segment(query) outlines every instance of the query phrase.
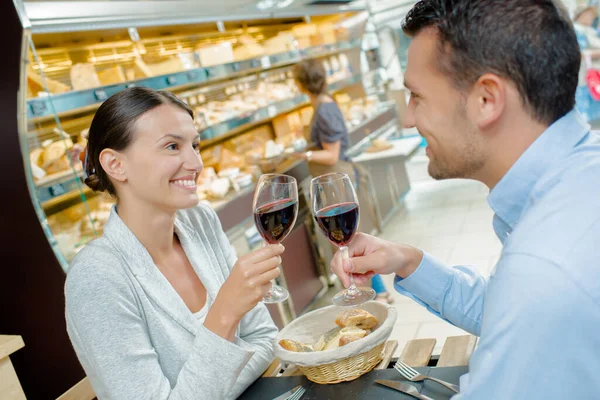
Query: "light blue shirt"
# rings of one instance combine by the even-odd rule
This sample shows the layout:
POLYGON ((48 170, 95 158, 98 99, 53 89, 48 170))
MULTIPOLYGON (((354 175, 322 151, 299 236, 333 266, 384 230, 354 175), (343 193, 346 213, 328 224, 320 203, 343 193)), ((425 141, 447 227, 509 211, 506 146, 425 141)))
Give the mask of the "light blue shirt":
POLYGON ((427 253, 416 271, 406 279, 396 277, 395 286, 400 293, 412 298, 452 324, 480 337, 478 346, 471 358, 467 386, 452 400, 495 399, 600 399, 600 135, 592 131, 577 111, 572 111, 549 127, 526 151, 492 191, 487 200, 495 212, 493 227, 503 246, 501 258, 488 279, 479 274, 475 268, 464 266, 448 267, 427 253))

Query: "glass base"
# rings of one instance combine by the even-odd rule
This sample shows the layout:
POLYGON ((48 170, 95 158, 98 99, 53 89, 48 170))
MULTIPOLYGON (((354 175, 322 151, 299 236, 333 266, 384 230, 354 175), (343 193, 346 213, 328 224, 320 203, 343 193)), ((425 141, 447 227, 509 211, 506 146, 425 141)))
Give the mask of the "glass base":
POLYGON ((262 302, 267 304, 280 303, 288 299, 289 295, 288 291, 282 287, 277 285, 272 285, 271 289, 265 296, 262 300, 262 302))
POLYGON ((333 298, 333 304, 343 307, 348 307, 357 306, 372 300, 377 296, 374 290, 370 288, 356 288, 356 290, 352 291, 348 289, 338 292, 333 298))

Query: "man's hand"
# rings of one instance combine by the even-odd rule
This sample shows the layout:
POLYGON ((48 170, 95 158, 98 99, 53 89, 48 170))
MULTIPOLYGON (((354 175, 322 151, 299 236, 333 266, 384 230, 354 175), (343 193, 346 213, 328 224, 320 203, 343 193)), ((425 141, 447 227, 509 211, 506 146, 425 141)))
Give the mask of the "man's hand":
POLYGON ((412 247, 397 244, 365 234, 359 233, 355 237, 348 249, 349 259, 344 262, 341 251, 337 252, 331 263, 331 269, 340 279, 345 287, 350 287, 350 274, 353 274, 357 286, 366 286, 374 274, 397 274, 403 278, 407 277, 415 271, 422 261, 423 255, 422 251, 412 247))

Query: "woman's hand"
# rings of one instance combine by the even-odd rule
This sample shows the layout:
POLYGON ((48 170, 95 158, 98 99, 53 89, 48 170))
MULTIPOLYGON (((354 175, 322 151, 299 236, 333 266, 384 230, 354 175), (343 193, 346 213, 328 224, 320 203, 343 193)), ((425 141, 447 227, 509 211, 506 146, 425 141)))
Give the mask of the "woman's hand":
POLYGON ((244 315, 255 307, 262 299, 271 287, 271 281, 280 275, 279 266, 281 262, 281 256, 285 247, 279 244, 264 247, 238 259, 229 276, 221 288, 214 302, 207 315, 204 326, 225 339, 232 340, 237 326, 244 315))

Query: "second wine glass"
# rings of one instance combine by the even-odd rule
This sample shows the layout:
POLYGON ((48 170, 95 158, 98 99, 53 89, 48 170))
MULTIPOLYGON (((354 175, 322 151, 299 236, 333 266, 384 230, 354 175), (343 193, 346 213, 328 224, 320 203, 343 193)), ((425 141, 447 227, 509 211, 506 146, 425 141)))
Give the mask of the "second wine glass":
MULTIPOLYGON (((277 244, 282 242, 293 229, 297 217, 298 209, 298 192, 296 179, 290 176, 275 174, 266 174, 261 176, 254 195, 253 208, 255 224, 258 231, 265 241, 270 244, 277 244)), ((271 289, 263 299, 263 303, 279 303, 285 301, 289 296, 289 292, 280 286, 273 284, 271 289)))
MULTIPOLYGON (((359 205, 357 196, 349 176, 342 173, 332 173, 314 178, 311 182, 311 200, 316 222, 330 242, 339 248, 344 260, 349 259, 348 247, 358 229, 359 221, 359 205)), ((335 295, 333 299, 334 304, 340 306, 356 306, 375 298, 375 291, 370 288, 356 288, 353 275, 350 273, 351 286, 335 295)))

